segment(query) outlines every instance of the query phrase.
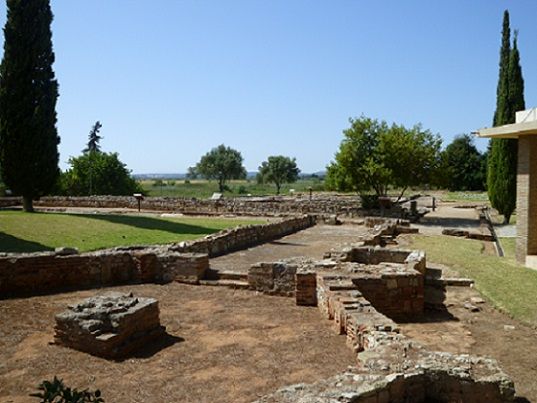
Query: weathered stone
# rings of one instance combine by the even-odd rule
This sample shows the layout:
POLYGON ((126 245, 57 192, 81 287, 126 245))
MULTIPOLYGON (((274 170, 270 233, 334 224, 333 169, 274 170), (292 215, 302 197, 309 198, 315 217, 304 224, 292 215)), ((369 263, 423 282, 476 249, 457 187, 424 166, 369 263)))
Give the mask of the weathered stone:
POLYGON ((89 298, 76 305, 69 306, 67 310, 56 315, 55 342, 58 344, 95 355, 107 358, 123 358, 164 334, 165 328, 160 325, 158 303, 156 299, 135 297, 131 294, 109 293, 101 296, 89 298))

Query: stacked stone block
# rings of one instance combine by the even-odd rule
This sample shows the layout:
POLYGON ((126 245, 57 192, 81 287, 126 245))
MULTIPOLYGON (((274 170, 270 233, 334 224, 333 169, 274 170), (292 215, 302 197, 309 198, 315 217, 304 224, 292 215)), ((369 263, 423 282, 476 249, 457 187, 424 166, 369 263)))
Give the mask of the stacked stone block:
POLYGON ((160 325, 158 303, 156 299, 135 297, 131 294, 110 293, 106 295, 89 298, 76 305, 70 307, 65 311, 56 315, 55 343, 101 357, 113 359, 118 359, 126 357, 164 334, 166 329, 160 325))

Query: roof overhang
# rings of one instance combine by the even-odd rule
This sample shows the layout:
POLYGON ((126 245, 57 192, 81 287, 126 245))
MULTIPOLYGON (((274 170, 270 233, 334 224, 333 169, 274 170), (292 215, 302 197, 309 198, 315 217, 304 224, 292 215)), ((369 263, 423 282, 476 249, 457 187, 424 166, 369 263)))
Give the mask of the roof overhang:
POLYGON ((491 128, 486 128, 478 130, 476 134, 478 137, 491 138, 517 138, 521 136, 530 135, 537 135, 537 121, 532 121, 528 122, 510 124, 491 128))

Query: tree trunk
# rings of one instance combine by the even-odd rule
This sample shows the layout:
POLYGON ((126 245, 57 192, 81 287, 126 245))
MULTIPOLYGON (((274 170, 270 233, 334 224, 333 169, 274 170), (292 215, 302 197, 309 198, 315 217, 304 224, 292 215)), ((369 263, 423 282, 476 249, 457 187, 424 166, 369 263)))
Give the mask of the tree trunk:
POLYGON ((508 225, 510 221, 510 214, 508 215, 504 215, 504 219, 503 223, 504 225, 508 225))
POLYGON ((280 191, 281 185, 277 183, 276 183, 277 191, 277 195, 281 194, 280 193, 280 191))
POLYGON ((23 210, 27 212, 34 212, 33 205, 33 199, 30 197, 23 196, 23 210))
POLYGON ((407 187, 404 187, 396 202, 399 202, 403 196, 404 192, 406 191, 407 187))

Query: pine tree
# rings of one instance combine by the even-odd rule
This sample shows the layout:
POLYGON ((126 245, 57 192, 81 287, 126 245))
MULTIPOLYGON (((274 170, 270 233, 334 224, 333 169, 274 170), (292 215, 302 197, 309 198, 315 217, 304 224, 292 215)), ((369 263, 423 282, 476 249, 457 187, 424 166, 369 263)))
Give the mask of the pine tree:
POLYGON ((54 61, 51 26, 53 17, 48 0, 7 0, 7 18, 4 30, 5 39, 3 60, 0 66, 0 165, 5 182, 14 192, 23 196, 24 211, 33 211, 32 201, 50 191, 59 176, 58 159, 58 147, 59 139, 56 128, 56 114, 55 110, 58 93, 58 86, 52 67, 54 61))
MULTIPOLYGON (((525 109, 524 96, 524 85, 520 63, 520 58, 517 43, 517 34, 516 32, 512 50, 510 44, 509 12, 505 10, 504 15, 502 37, 502 45, 500 53, 500 69, 497 93, 497 106, 494 117, 494 127, 515 122, 515 112, 525 109)), ((504 217, 504 222, 508 223, 516 205, 516 181, 518 141, 514 139, 492 139, 488 161, 488 170, 487 181, 489 198, 493 207, 497 209, 504 217)))
POLYGON ((88 142, 87 146, 83 151, 83 153, 101 152, 100 151, 100 146, 99 142, 104 137, 100 136, 99 137, 99 132, 102 127, 102 124, 98 121, 97 121, 90 131, 88 138, 88 142))

